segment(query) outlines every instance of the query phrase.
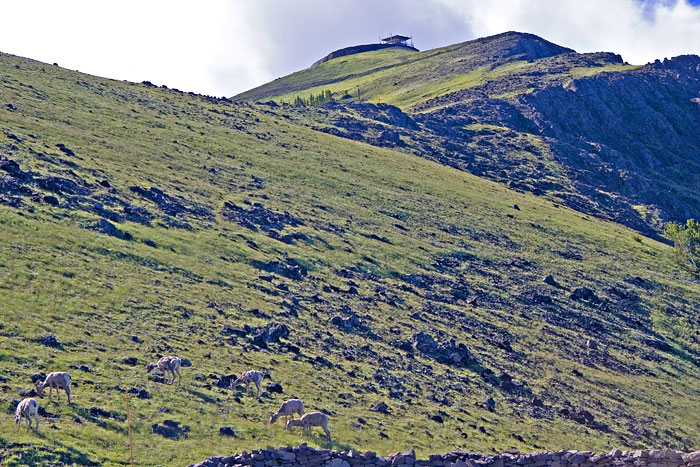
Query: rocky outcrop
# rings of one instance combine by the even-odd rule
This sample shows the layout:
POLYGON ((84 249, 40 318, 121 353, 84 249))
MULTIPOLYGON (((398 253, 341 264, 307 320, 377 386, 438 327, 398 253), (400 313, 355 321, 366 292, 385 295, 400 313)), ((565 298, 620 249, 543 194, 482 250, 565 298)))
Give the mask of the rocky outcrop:
POLYGON ((402 466, 465 467, 630 467, 700 467, 700 451, 682 453, 677 451, 649 450, 623 451, 614 448, 607 454, 597 454, 591 451, 564 450, 553 452, 548 451, 523 454, 516 450, 508 450, 502 454, 488 455, 473 453, 465 451, 454 451, 431 455, 426 459, 418 459, 413 449, 380 457, 374 452, 361 453, 351 450, 346 452, 324 449, 313 449, 302 443, 298 448, 289 447, 278 449, 269 447, 265 450, 255 450, 249 453, 245 451, 239 455, 223 457, 213 457, 189 467, 233 467, 256 466, 350 467, 361 466, 369 467, 402 466))
POLYGON ((332 52, 315 62, 312 66, 317 66, 330 60, 344 56, 389 48, 398 48, 406 50, 418 51, 419 50, 413 47, 391 44, 381 44, 369 44, 346 47, 332 52))

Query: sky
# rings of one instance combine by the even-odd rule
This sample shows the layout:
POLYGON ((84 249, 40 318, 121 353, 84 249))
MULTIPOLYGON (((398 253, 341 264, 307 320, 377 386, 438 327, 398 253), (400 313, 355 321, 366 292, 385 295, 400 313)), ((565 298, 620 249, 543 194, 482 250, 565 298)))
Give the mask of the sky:
POLYGON ((700 54, 700 0, 283 0, 208 0, 197 2, 182 0, 122 0, 118 1, 70 0, 23 0, 0 2, 0 51, 30 58, 95 75, 138 82, 148 80, 156 84, 209 95, 229 97, 306 67, 333 50, 353 45, 377 42, 383 36, 393 33, 413 36, 416 47, 425 50, 507 31, 529 32, 580 52, 608 51, 620 53, 627 62, 638 64, 688 53, 700 54))

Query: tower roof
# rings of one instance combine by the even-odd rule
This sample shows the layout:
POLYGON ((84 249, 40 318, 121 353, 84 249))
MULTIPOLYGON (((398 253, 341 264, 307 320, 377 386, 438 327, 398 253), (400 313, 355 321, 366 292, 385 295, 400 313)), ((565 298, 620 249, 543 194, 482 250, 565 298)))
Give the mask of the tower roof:
POLYGON ((394 35, 380 40, 384 41, 382 42, 395 41, 399 40, 401 41, 405 41, 411 39, 411 37, 400 35, 394 35))

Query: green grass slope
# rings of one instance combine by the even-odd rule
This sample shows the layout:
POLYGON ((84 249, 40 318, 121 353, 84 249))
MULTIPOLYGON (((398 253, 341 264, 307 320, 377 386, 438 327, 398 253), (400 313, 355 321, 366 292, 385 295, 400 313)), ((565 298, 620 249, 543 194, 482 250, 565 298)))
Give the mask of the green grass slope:
POLYGON ((329 410, 335 448, 390 452, 412 445, 421 455, 457 447, 480 451, 571 447, 600 450, 613 446, 698 446, 700 284, 678 273, 669 247, 624 228, 413 155, 329 135, 263 106, 235 104, 159 88, 93 77, 9 55, 0 55, 0 384, 6 407, 0 426, 2 465, 129 465, 125 389, 147 390, 151 398, 130 397, 134 457, 137 465, 183 465, 214 455, 285 444, 327 445, 316 433, 310 438, 265 421, 285 398, 302 397, 308 410, 329 410), (31 375, 60 370, 72 373, 74 406, 38 398, 45 410, 39 435, 16 430, 11 418, 20 391, 32 388, 31 375), (216 385, 221 377, 252 368, 263 370, 284 389, 282 394, 265 392, 261 402, 216 385), (169 353, 190 359, 180 387, 161 384, 145 373, 145 364, 169 353), (287 325, 290 335, 262 346, 246 328, 277 322, 287 325), (170 418, 191 429, 180 441, 153 434, 152 425, 170 418), (222 426, 234 426, 235 438, 219 435, 222 426), (389 414, 370 410, 379 401, 387 403, 389 414), (100 219, 109 219, 120 231, 110 231, 100 219), (54 336, 61 344, 53 347, 43 336, 54 336), (558 286, 541 281, 552 273, 558 286), (589 338, 599 343, 598 350, 587 347, 589 338))
MULTIPOLYGON (((361 53, 337 58, 305 69, 235 96, 234 100, 246 101, 271 99, 281 102, 292 102, 296 96, 306 97, 329 89, 340 100, 390 104, 408 110, 442 96, 478 86, 510 76, 519 76, 512 82, 524 83, 522 78, 540 74, 551 74, 561 81, 603 72, 628 70, 636 67, 620 63, 596 64, 581 62, 577 64, 569 63, 554 70, 546 64, 562 53, 571 56, 575 52, 530 34, 510 32, 418 53, 399 49, 388 49, 361 53)), ((527 86, 519 85, 517 90, 509 89, 510 93, 527 92, 527 86)))

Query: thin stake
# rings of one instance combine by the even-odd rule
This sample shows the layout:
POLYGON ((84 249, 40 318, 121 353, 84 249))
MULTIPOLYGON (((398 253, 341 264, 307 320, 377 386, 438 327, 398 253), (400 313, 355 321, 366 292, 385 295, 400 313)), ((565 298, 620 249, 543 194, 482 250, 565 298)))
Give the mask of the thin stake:
POLYGON ((126 398, 127 417, 128 433, 129 444, 130 452, 130 456, 131 466, 133 467, 134 465, 132 438, 130 418, 129 392, 125 390, 126 398))

